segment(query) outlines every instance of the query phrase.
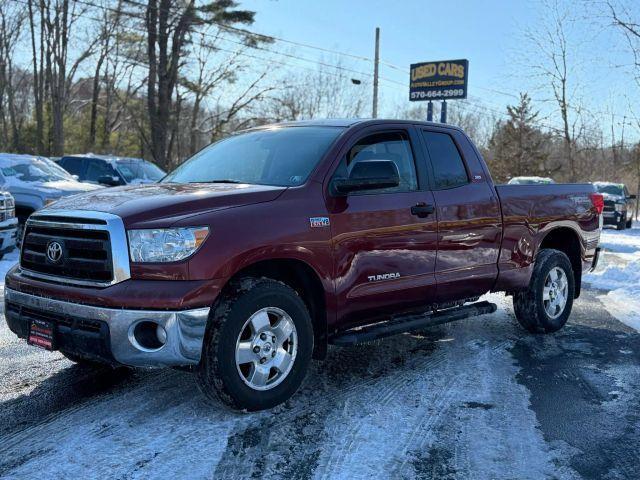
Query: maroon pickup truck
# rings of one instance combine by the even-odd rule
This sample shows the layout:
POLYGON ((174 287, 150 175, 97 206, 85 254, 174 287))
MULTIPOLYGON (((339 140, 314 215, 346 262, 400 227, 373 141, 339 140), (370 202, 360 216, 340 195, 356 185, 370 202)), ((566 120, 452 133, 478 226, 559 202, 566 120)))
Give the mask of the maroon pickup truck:
POLYGON ((176 366, 192 368, 204 393, 236 408, 254 410, 269 408, 288 399, 301 384, 312 358, 324 358, 328 344, 349 345, 494 311, 495 305, 478 298, 489 291, 501 291, 513 296, 515 316, 529 332, 550 333, 563 327, 580 292, 582 274, 597 264, 603 198, 591 185, 531 185, 495 186, 480 153, 460 128, 405 120, 301 121, 244 131, 205 148, 157 184, 104 189, 61 200, 28 218, 19 263, 6 275, 5 314, 10 329, 31 344, 61 352, 75 362, 149 367, 176 366))

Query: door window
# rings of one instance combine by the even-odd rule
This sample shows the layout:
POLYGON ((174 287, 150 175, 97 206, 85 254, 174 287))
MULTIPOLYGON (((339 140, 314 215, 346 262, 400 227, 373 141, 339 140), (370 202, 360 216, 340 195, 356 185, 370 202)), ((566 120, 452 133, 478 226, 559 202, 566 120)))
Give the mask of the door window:
POLYGON ((434 187, 436 190, 454 188, 469 183, 469 178, 462 158, 451 136, 445 133, 427 131, 423 131, 423 137, 425 141, 433 169, 434 187))
POLYGON ((83 172, 83 165, 84 161, 82 158, 70 157, 65 157, 60 160, 60 165, 71 174, 81 176, 83 172))
POLYGON ((98 183, 100 178, 106 176, 112 176, 119 177, 113 167, 108 163, 104 161, 100 160, 95 160, 93 159, 89 161, 87 169, 86 176, 86 180, 90 182, 94 182, 98 183))
POLYGON ((352 147, 341 161, 335 173, 333 178, 347 178, 356 163, 369 160, 389 160, 394 162, 398 169, 400 180, 400 186, 382 189, 369 190, 360 194, 408 192, 418 190, 418 184, 415 163, 408 135, 404 132, 385 132, 371 135, 360 140, 352 147))

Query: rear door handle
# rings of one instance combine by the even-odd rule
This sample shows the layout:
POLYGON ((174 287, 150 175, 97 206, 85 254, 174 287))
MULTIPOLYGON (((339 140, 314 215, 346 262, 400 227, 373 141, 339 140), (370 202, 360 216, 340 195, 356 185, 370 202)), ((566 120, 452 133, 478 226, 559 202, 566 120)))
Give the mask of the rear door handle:
POLYGON ((434 213, 434 205, 428 205, 425 203, 420 203, 411 207, 411 214, 419 217, 420 218, 424 218, 434 213))

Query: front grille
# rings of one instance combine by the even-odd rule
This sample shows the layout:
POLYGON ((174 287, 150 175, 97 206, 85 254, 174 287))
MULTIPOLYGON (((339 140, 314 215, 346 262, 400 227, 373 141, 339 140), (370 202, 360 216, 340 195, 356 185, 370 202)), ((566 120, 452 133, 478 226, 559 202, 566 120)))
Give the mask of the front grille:
POLYGON ((21 261, 21 267, 30 271, 53 276, 76 280, 100 282, 110 282, 113 278, 113 265, 109 232, 107 230, 74 228, 71 223, 66 226, 60 223, 50 227, 42 224, 32 225, 28 222, 24 234, 21 261), (47 255, 47 251, 52 242, 57 242, 61 247, 61 257, 58 261, 54 261, 47 255))
POLYGON ((603 211, 607 212, 611 212, 615 211, 615 202, 611 200, 605 200, 604 203, 604 209, 603 211))

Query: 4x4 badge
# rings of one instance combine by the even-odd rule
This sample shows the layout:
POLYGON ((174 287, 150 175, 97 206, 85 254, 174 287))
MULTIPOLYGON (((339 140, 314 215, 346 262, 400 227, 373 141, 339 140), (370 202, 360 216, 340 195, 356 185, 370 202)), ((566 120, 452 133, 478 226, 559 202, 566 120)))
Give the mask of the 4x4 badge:
POLYGON ((310 217, 310 225, 312 228, 325 227, 329 227, 330 225, 330 221, 328 217, 310 217))

